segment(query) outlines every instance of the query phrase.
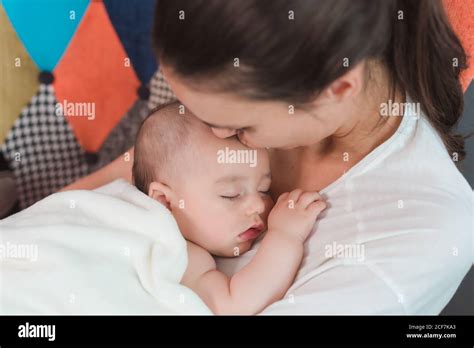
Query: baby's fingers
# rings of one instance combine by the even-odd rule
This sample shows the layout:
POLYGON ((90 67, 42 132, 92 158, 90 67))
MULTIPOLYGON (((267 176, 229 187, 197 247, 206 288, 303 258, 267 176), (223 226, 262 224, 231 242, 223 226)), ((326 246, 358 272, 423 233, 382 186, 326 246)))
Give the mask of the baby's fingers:
POLYGON ((290 204, 293 206, 297 205, 296 204, 303 192, 303 190, 299 189, 295 189, 289 193, 288 200, 288 204, 290 204))
POLYGON ((282 193, 277 200, 277 203, 283 202, 288 200, 289 192, 284 192, 286 193, 282 193))
POLYGON ((306 209, 309 205, 315 201, 320 200, 321 198, 320 194, 317 192, 304 192, 300 197, 297 203, 297 206, 302 209, 306 209))
POLYGON ((311 213, 311 215, 315 215, 316 216, 320 214, 326 207, 327 205, 325 201, 319 200, 312 203, 308 206, 307 211, 311 213))

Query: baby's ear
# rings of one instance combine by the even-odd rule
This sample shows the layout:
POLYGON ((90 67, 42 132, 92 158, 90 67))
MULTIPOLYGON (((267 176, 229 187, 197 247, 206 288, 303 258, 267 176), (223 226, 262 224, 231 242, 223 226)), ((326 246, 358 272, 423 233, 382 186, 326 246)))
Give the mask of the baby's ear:
POLYGON ((171 210, 170 203, 171 202, 172 190, 166 185, 162 183, 158 182, 153 182, 149 184, 148 196, 150 197, 166 206, 169 210, 171 210))

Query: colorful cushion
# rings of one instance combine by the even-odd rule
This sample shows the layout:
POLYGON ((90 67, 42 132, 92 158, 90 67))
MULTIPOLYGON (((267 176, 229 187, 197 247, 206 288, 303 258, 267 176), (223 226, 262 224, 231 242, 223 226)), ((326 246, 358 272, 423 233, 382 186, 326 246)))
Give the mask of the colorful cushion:
POLYGON ((15 175, 21 208, 25 208, 37 201, 87 174, 87 166, 85 162, 83 151, 78 144, 68 123, 56 107, 57 103, 54 94, 54 89, 53 85, 40 84, 38 93, 32 97, 31 101, 22 111, 20 116, 15 122, 1 150, 4 156, 8 160, 15 175))
POLYGON ((109 133, 136 100, 139 81, 128 57, 110 21, 103 3, 99 2, 91 2, 67 50, 55 70, 55 80, 54 84, 58 101, 62 104, 72 103, 78 105, 84 103, 94 109, 95 114, 93 118, 85 113, 67 117, 80 144, 86 151, 94 152, 98 150, 109 133))
POLYGON ((19 115, 22 109, 36 92, 38 87, 38 70, 28 55, 11 24, 3 8, 0 5, 0 74, 1 78, 0 89, 0 110, 1 114, 0 121, 0 145, 4 142, 6 135, 11 128, 15 120, 19 115))

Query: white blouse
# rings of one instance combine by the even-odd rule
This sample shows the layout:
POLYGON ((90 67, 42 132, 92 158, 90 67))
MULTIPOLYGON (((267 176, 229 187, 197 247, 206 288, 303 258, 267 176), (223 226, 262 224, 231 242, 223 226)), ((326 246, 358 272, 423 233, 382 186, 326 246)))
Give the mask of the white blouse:
MULTIPOLYGON (((283 299, 267 307, 261 314, 439 314, 449 301, 473 262, 473 191, 448 154, 439 136, 424 115, 413 108, 407 108, 397 131, 341 177, 320 192, 327 200, 329 207, 319 218, 305 244, 303 260, 294 282, 283 299)), ((258 240, 251 250, 237 258, 216 258, 218 268, 230 276, 246 265, 255 254, 260 244, 258 240)))

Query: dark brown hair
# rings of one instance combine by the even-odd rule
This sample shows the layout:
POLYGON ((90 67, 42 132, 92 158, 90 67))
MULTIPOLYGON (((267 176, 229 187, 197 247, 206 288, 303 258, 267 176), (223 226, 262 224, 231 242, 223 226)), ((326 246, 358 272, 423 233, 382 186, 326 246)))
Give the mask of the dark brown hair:
POLYGON ((170 66, 187 81, 211 81, 222 90, 231 90, 251 98, 272 100, 277 99, 301 104, 309 101, 333 81, 348 71, 341 62, 348 57, 351 66, 368 59, 379 60, 389 70, 392 90, 398 87, 421 105, 422 109, 443 140, 450 155, 457 152, 459 161, 465 157, 464 138, 454 133, 454 127, 460 118, 463 107, 463 94, 459 79, 460 71, 466 68, 466 54, 449 23, 442 4, 439 0, 263 0, 159 0, 156 10, 154 37, 158 58, 170 66), (239 58, 240 69, 234 69, 235 57, 239 58))

